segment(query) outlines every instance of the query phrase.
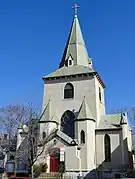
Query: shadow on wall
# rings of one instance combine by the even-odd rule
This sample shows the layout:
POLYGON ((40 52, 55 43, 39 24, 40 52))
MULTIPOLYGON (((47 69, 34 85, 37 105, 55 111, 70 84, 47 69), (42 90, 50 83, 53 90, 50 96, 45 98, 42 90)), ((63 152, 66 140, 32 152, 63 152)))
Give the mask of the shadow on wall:
POLYGON ((96 178, 100 179, 102 178, 107 179, 118 174, 119 175, 121 173, 127 173, 132 171, 133 169, 133 163, 132 152, 128 151, 128 150, 127 137, 124 141, 123 139, 123 144, 124 153, 124 157, 122 157, 121 146, 120 144, 111 154, 111 162, 107 162, 104 160, 101 164, 97 165, 97 168, 93 170, 86 174, 84 178, 86 179, 89 178, 96 178), (125 164, 122 164, 123 163, 125 164))

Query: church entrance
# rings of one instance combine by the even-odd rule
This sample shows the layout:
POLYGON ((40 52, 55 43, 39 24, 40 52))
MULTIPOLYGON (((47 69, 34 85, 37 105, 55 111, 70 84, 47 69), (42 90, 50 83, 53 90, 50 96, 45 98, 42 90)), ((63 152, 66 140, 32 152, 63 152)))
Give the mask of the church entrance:
POLYGON ((59 172, 60 160, 60 150, 61 149, 57 148, 50 154, 50 172, 59 172))
POLYGON ((53 149, 55 150, 50 154, 50 172, 55 173, 62 173, 60 172, 64 173, 65 171, 65 147, 61 146, 63 147, 57 148, 53 149))
POLYGON ((75 115, 72 111, 68 110, 66 111, 65 111, 61 118, 61 131, 68 135, 69 137, 74 138, 75 136, 75 125, 74 121, 75 119, 75 115))

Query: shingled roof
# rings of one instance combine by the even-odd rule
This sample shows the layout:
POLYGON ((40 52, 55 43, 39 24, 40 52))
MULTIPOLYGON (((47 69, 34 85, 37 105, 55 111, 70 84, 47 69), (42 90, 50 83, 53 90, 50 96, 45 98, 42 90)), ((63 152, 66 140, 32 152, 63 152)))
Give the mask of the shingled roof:
POLYGON ((64 52, 62 59, 62 60, 59 66, 60 68, 64 66, 66 62, 67 59, 71 56, 73 60, 73 65, 78 65, 87 66, 88 68, 89 64, 89 59, 86 47, 81 30, 79 22, 77 15, 75 15, 73 21, 70 32, 66 46, 64 52))
POLYGON ((96 71, 88 67, 77 65, 79 66, 71 66, 67 67, 65 66, 59 69, 58 69, 55 71, 43 77, 43 79, 46 78, 58 77, 67 76, 74 75, 85 74, 89 74, 96 73, 96 71))

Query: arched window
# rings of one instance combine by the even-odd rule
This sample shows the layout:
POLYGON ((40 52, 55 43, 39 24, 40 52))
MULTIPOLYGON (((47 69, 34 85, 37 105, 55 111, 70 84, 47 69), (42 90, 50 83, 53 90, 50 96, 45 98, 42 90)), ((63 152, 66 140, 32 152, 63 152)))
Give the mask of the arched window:
POLYGON ((74 88, 72 84, 70 83, 66 84, 66 85, 64 89, 64 99, 74 98, 74 88))
POLYGON ((43 139, 46 138, 46 132, 43 132, 43 139))
POLYGON ((61 131, 62 131, 66 134, 72 138, 74 138, 75 132, 75 125, 74 121, 75 119, 75 115, 72 111, 68 110, 66 111, 65 111, 61 118, 61 131))
POLYGON ((100 103, 102 99, 101 94, 101 88, 99 86, 99 97, 100 103))
POLYGON ((111 142, 110 144, 111 140, 110 142, 110 136, 107 134, 106 133, 104 139, 105 153, 105 162, 111 162, 111 142))
POLYGON ((85 133, 82 129, 80 138, 81 140, 81 144, 84 144, 85 142, 85 133))

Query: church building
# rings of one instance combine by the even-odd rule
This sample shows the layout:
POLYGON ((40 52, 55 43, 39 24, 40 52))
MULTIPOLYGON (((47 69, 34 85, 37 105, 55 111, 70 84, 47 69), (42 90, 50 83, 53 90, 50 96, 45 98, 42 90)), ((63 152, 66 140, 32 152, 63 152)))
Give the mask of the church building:
POLYGON ((40 137, 44 139, 55 129, 57 123, 57 129, 56 136, 50 141, 54 143, 53 147, 56 153, 51 152, 47 154, 46 160, 48 167, 48 172, 56 172, 60 171, 60 166, 64 166, 64 172, 70 173, 73 172, 78 172, 87 173, 95 170, 101 168, 108 171, 113 170, 121 171, 131 167, 131 158, 130 154, 132 149, 131 130, 128 121, 127 112, 122 112, 118 114, 106 114, 105 109, 105 97, 104 95, 105 85, 99 74, 94 68, 92 64, 92 58, 89 57, 82 32, 81 30, 77 13, 77 5, 75 5, 75 13, 63 55, 57 70, 43 77, 44 84, 43 107, 44 114, 42 119, 40 125, 40 137), (46 126, 47 121, 49 121, 47 127, 46 126))

